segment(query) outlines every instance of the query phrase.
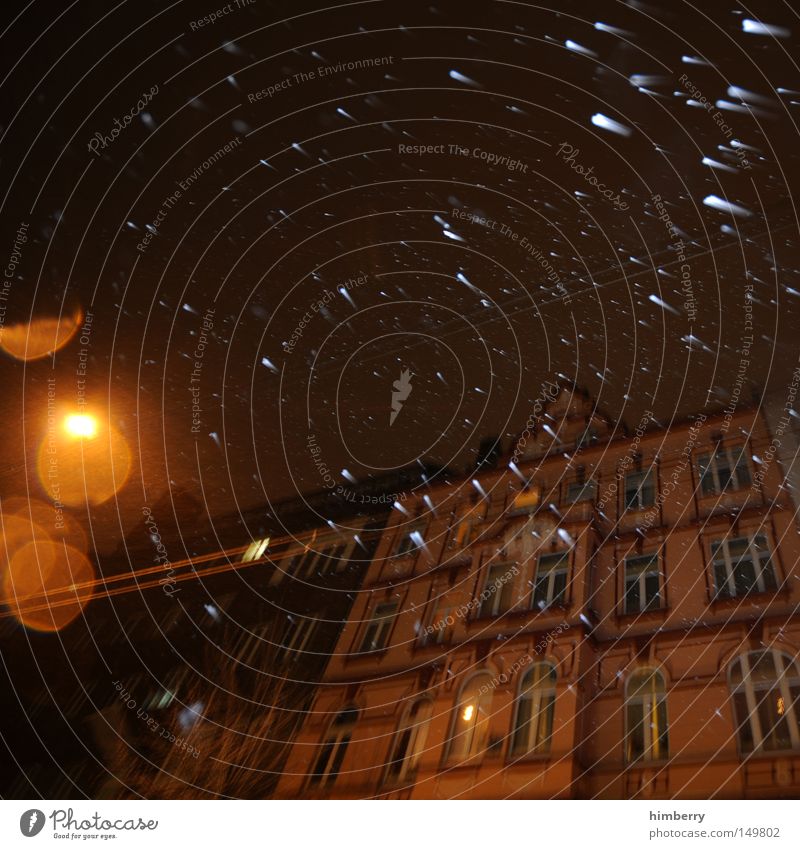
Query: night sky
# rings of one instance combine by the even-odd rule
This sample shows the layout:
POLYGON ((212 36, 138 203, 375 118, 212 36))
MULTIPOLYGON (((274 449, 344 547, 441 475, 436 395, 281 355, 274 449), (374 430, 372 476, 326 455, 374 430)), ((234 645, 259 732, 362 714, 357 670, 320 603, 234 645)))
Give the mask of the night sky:
POLYGON ((80 2, 70 5, 35 3, 8 9, 3 52, 0 242, 6 287, 3 334, 91 314, 91 332, 77 331, 53 355, 31 360, 0 353, 6 428, 0 446, 0 495, 45 498, 35 459, 46 432, 48 379, 65 410, 82 403, 120 431, 131 450, 132 470, 113 499, 71 512, 90 532, 93 548, 109 552, 142 516, 142 506, 188 492, 214 517, 319 489, 333 480, 338 487, 424 461, 464 470, 488 435, 510 441, 523 427, 544 380, 567 379, 589 390, 610 419, 633 427, 648 408, 661 424, 728 403, 746 349, 742 398, 767 389, 781 394, 798 358, 798 223, 792 187, 798 185, 799 17, 789 4, 560 2, 556 12, 519 2, 244 3, 220 7, 204 3, 80 2), (393 385, 408 369, 412 388, 391 424, 393 385))

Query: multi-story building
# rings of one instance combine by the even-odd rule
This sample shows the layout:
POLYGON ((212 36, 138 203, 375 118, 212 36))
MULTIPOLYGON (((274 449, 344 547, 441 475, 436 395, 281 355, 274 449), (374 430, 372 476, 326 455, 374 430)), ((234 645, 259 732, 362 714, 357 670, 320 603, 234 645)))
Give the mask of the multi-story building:
MULTIPOLYGON (((374 488, 394 490, 407 483, 402 475, 362 488, 354 485, 355 504, 324 492, 204 523, 183 503, 181 521, 168 519, 174 498, 156 504, 111 560, 97 564, 104 581, 74 621, 52 634, 26 628, 19 621, 21 610, 13 606, 0 609, 0 651, 4 660, 0 705, 4 729, 0 751, 0 788, 5 798, 206 795, 229 793, 269 796, 286 747, 295 718, 301 717, 322 673, 374 551, 389 509, 374 488), (238 751, 250 773, 243 782, 234 773, 211 777, 218 760, 264 716, 271 721, 284 711, 280 730, 238 751), (203 740, 197 760, 180 760, 187 750, 198 738, 203 740), (276 705, 276 681, 289 680, 291 688, 276 705)), ((62 595, 29 599, 24 605, 45 607, 63 600, 62 595)))
POLYGON ((647 798, 771 797, 800 795, 799 546, 795 510, 765 417, 753 406, 663 425, 646 415, 632 433, 613 425, 585 395, 563 386, 498 463, 460 481, 429 486, 392 513, 276 792, 279 797, 498 798, 647 798))

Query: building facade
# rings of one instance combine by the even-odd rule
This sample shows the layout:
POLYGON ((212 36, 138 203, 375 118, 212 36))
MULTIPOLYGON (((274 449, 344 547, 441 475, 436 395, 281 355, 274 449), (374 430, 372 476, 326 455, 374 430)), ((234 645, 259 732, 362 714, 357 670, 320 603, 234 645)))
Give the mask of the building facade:
POLYGON ((599 413, 590 398, 562 385, 529 422, 529 427, 492 469, 485 462, 474 478, 427 486, 393 510, 302 729, 296 739, 276 795, 285 798, 689 798, 792 797, 800 795, 800 641, 797 527, 793 502, 765 415, 753 407, 661 425, 647 416, 628 434, 599 413))
MULTIPOLYGON (((0 651, 4 659, 0 705, 5 724, 0 757, 0 787, 4 798, 55 798, 271 796, 297 720, 307 709, 380 538, 388 508, 376 498, 354 505, 321 493, 221 519, 195 522, 189 538, 177 522, 168 523, 168 501, 156 505, 104 569, 110 592, 98 592, 75 619, 60 631, 45 633, 25 628, 10 609, 0 609, 0 651), (308 504, 324 509, 341 524, 325 522, 308 504), (223 773, 218 764, 225 758, 235 766, 223 773)), ((195 518, 187 508, 187 526, 195 518)))

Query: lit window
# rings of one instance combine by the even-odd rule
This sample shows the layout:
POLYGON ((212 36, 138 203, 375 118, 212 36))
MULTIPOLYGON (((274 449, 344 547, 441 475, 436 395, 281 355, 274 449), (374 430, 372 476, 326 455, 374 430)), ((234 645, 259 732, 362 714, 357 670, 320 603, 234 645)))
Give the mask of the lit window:
POLYGON ((661 584, 658 553, 629 557, 625 561, 625 588, 624 607, 625 613, 635 613, 661 608, 661 584))
POLYGON ((769 550, 765 536, 758 534, 753 536, 713 542, 711 547, 715 594, 715 598, 725 598, 740 597, 752 592, 762 592, 775 591, 777 587, 769 550))
POLYGON ((491 690, 492 682, 491 674, 481 673, 470 679, 463 688, 455 704, 448 747, 448 760, 452 762, 463 762, 481 754, 485 747, 488 734, 492 694, 491 690))
POLYGON ((625 476, 625 509, 635 510, 644 509, 653 505, 655 501, 655 472, 651 469, 644 472, 634 472, 625 476))
POLYGON ((542 609, 557 603, 565 602, 569 559, 569 549, 549 554, 539 555, 533 594, 533 606, 542 609))
POLYGON ((242 556, 241 562, 250 562, 258 560, 262 558, 270 542, 270 538, 252 541, 242 556))
POLYGON ((378 603, 374 609, 372 617, 367 626, 361 645, 360 652, 367 652, 380 651, 386 647, 391 629, 398 609, 398 604, 394 602, 378 603))
POLYGON ((553 721, 555 703, 556 671, 551 663, 540 663, 534 665, 521 679, 515 714, 512 747, 512 754, 517 755, 542 753, 549 750, 553 721))
POLYGON ((540 488, 527 486, 518 492, 514 498, 511 509, 513 513, 527 513, 535 511, 539 505, 540 501, 540 488))
POLYGON ((659 671, 651 669, 643 669, 635 672, 628 681, 626 691, 626 716, 627 760, 631 762, 642 760, 658 760, 668 757, 667 706, 664 679, 659 671))
POLYGON ((344 710, 337 715, 321 744, 319 753, 310 778, 310 784, 325 787, 333 784, 340 773, 343 760, 348 746, 358 717, 357 708, 351 707, 344 710))
POLYGON ((429 699, 422 698, 415 701, 407 711, 399 726, 393 742, 387 768, 387 780, 394 782, 399 782, 413 777, 425 748, 433 705, 429 699))
POLYGON ((596 496, 596 483, 592 479, 584 482, 573 482, 568 485, 566 497, 566 503, 571 504, 584 501, 593 501, 596 496))
POLYGON ((477 520, 471 519, 462 519, 456 526, 452 544, 457 548, 466 548, 472 542, 473 534, 477 520))
POLYGON ((729 677, 740 749, 743 754, 758 751, 775 751, 800 748, 800 675, 796 664, 790 657, 775 649, 767 649, 742 655, 733 662, 730 669, 729 677))
POLYGON ((490 566, 481 597, 479 616, 498 616, 506 612, 511 608, 513 601, 513 563, 501 563, 490 566))
POLYGON ((713 453, 700 455, 697 460, 702 494, 707 495, 720 494, 727 488, 734 490, 750 486, 751 479, 745 455, 746 445, 740 445, 733 448, 718 447, 713 453))

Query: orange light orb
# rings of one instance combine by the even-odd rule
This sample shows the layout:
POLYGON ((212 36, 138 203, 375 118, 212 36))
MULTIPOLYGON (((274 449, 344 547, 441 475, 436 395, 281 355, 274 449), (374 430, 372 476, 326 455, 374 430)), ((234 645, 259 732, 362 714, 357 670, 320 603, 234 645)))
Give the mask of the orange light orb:
POLYGON ((64 422, 64 427, 67 434, 76 438, 81 438, 92 439, 97 436, 98 428, 98 424, 94 417, 84 414, 75 414, 67 416, 64 422))
POLYGON ((26 323, 19 323, 5 326, 0 333, 0 348, 17 360, 31 361, 43 358, 63 348, 76 334, 83 319, 83 313, 80 308, 76 308, 71 314, 54 317, 40 317, 26 323))
POLYGON ((3 581, 2 592, 3 600, 18 620, 28 628, 41 631, 58 631, 74 620, 89 601, 94 592, 95 571, 87 557, 78 550, 68 546, 39 541, 25 545, 19 549, 11 560, 3 581))
POLYGON ((37 465, 40 481, 48 495, 56 505, 77 506, 83 504, 101 504, 110 498, 124 486, 132 465, 131 452, 124 437, 113 426, 103 426, 95 417, 81 415, 67 416, 62 427, 51 428, 45 436, 39 450, 37 465))
MULTIPOLYGON (((30 531, 21 537, 18 532, 15 536, 14 550, 36 538, 50 539, 55 542, 67 544, 85 553, 88 551, 88 540, 82 527, 72 515, 52 504, 19 496, 2 499, 1 507, 3 520, 12 520, 11 524, 15 527, 25 527, 30 531)), ((0 562, 1 564, 4 551, 0 548, 0 562)), ((0 525, 0 537, 2 537, 2 525, 0 525)))
POLYGON ((3 511, 0 517, 0 587, 8 571, 8 565, 15 555, 22 547, 37 541, 49 543, 51 539, 45 529, 29 519, 21 516, 13 515, 10 510, 6 510, 7 500, 4 499, 2 505, 3 511))

